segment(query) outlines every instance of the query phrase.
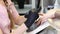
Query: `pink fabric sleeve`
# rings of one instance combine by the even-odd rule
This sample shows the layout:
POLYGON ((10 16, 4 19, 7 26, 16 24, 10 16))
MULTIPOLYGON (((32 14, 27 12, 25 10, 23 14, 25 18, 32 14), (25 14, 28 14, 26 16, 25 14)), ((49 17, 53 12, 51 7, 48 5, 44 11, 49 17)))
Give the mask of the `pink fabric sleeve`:
POLYGON ((0 27, 5 34, 8 34, 9 29, 8 31, 8 26, 10 25, 10 21, 8 15, 6 8, 4 6, 0 5, 0 27))
POLYGON ((10 7, 9 5, 9 10, 11 10, 11 12, 14 18, 17 18, 19 15, 15 7, 13 2, 12 1, 10 7))

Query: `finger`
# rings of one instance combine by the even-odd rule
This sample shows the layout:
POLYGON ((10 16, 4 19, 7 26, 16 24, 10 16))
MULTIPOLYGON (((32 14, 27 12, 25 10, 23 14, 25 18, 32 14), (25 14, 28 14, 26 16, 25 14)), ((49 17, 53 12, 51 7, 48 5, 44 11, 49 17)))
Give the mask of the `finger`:
POLYGON ((43 13, 39 13, 40 17, 41 16, 45 15, 43 13))
POLYGON ((41 20, 39 19, 36 23, 37 26, 41 25, 41 20))
POLYGON ((44 19, 46 20, 42 20, 41 23, 42 24, 43 24, 48 20, 44 19))

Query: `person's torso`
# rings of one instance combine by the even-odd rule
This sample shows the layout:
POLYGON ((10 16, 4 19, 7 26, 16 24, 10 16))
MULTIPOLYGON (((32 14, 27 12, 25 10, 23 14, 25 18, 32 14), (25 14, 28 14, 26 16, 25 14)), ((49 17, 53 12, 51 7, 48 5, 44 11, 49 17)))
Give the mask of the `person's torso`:
POLYGON ((10 19, 9 19, 7 10, 5 6, 3 6, 0 2, 0 24, 7 25, 5 24, 9 25, 10 23, 10 19))

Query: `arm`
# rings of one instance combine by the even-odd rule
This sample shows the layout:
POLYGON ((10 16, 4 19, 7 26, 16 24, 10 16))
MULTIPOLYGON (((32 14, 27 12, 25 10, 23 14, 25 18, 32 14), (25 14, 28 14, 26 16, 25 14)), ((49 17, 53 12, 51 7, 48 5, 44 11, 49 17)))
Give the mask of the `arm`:
POLYGON ((42 23, 46 21, 47 21, 47 19, 51 18, 55 18, 55 13, 57 9, 50 9, 52 10, 48 10, 48 12, 44 15, 43 15, 41 19, 42 21, 41 20, 42 23))
POLYGON ((55 18, 55 11, 56 13, 57 9, 50 9, 52 10, 48 10, 48 12, 42 16, 41 15, 39 22, 38 20, 38 25, 41 21, 41 25, 42 24, 48 20, 50 18, 55 18))
POLYGON ((11 34, 22 34, 28 29, 24 23, 21 25, 21 26, 14 30, 11 34))
POLYGON ((3 34, 1 28, 0 30, 0 34, 3 34))
POLYGON ((20 33, 22 34, 23 32, 26 31, 27 29, 25 29, 25 26, 26 26, 26 28, 30 28, 31 26, 39 16, 38 16, 38 13, 35 12, 33 12, 30 10, 31 12, 29 12, 29 16, 25 22, 24 25, 23 24, 14 32, 15 33, 15 32, 19 34, 20 33), (24 25, 26 25, 24 26, 24 25), (33 17, 33 18, 32 18, 33 17), (23 28, 24 27, 24 28, 23 28), (21 30, 22 30, 22 31, 21 30), (21 32, 20 32, 21 31, 21 32))
POLYGON ((53 10, 49 10, 46 14, 47 16, 48 14, 50 18, 54 18, 52 17, 59 18, 60 16, 60 9, 51 9, 53 10))
MULTIPOLYGON (((8 25, 10 25, 10 21, 8 16, 6 8, 3 7, 3 6, 0 6, 0 9, 2 9, 2 10, 0 10, 1 11, 4 12, 4 14, 3 13, 1 14, 2 16, 0 16, 2 18, 0 19, 0 27, 3 33, 3 34, 10 34, 10 29, 8 28, 8 25), (2 17, 2 16, 4 16, 2 17), (4 18, 3 18, 4 17, 4 18), (4 21, 3 20, 4 20, 4 21)), ((22 34, 23 32, 27 30, 27 27, 26 26, 29 26, 30 27, 32 24, 30 24, 30 26, 28 25, 28 22, 26 22, 26 24, 23 24, 15 30, 13 31, 12 34, 17 34, 17 33, 20 34, 20 33, 22 34)), ((1 13, 1 12, 0 12, 1 13)), ((0 34, 1 34, 1 33, 0 34)))
POLYGON ((26 19, 25 20, 24 16, 20 16, 17 11, 14 5, 11 1, 12 0, 7 0, 9 7, 10 12, 12 16, 12 18, 16 24, 22 24, 26 19), (22 19, 23 19, 23 20, 22 21, 22 19))
POLYGON ((40 21, 39 19, 38 24, 43 24, 45 22, 50 18, 60 18, 60 9, 50 9, 52 10, 48 10, 48 12, 41 17, 40 16, 40 21), (40 23, 40 22, 41 22, 42 23, 40 23))

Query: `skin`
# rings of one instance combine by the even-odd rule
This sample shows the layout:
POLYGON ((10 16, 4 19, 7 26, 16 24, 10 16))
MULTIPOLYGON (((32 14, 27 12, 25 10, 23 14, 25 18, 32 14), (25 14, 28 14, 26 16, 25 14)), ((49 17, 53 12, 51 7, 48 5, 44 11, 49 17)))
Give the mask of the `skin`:
MULTIPOLYGON (((27 30, 27 26, 26 28, 25 24, 23 24, 20 26, 12 32, 10 33, 7 34, 25 34, 23 33, 27 30)), ((0 28, 0 34, 3 34, 3 32, 0 28)), ((8 32, 7 30, 6 32, 8 32)))
MULTIPOLYGON (((5 20, 7 20, 7 21, 3 21, 4 19, 0 17, 1 19, 3 19, 3 20, 0 20, 1 22, 0 22, 0 27, 3 33, 3 34, 16 34, 17 33, 20 34, 20 33, 22 34, 25 31, 27 30, 27 27, 25 26, 25 24, 22 24, 22 22, 24 22, 26 19, 24 18, 24 16, 19 16, 19 14, 18 14, 17 10, 15 9, 14 5, 11 6, 7 8, 10 8, 10 10, 8 9, 12 17, 13 21, 15 21, 15 23, 19 25, 22 24, 21 26, 16 29, 16 30, 14 30, 12 33, 10 33, 10 27, 9 26, 10 26, 10 20, 8 16, 8 13, 6 7, 4 3, 3 0, 0 0, 0 5, 1 5, 0 9, 2 9, 2 10, 0 10, 0 13, 1 13, 1 11, 6 13, 2 13, 2 15, 4 15, 4 17, 6 17, 6 19, 5 20), (4 25, 3 23, 5 23, 4 25), (11 8, 11 7, 13 7, 11 8), (17 31, 19 31, 17 32, 17 31), (23 19, 23 20, 22 20, 23 19), (21 20, 22 20, 22 21, 21 20), (3 25, 2 24, 3 24, 3 25), (21 31, 22 30, 22 31, 21 31)), ((10 2, 8 3, 9 6, 9 3, 13 3, 10 0, 7 0, 7 2, 10 2)))
POLYGON ((38 21, 37 25, 42 24, 48 20, 49 18, 53 18, 56 19, 54 18, 60 19, 60 9, 50 9, 52 10, 48 10, 48 11, 46 14, 42 14, 42 15, 38 21))
MULTIPOLYGON (((6 33, 6 34, 23 34, 24 31, 26 31, 28 29, 25 25, 24 23, 22 24, 22 22, 24 22, 26 20, 26 18, 24 18, 24 16, 22 17, 18 14, 17 10, 15 9, 14 5, 10 5, 12 3, 11 0, 7 0, 8 3, 8 5, 10 5, 10 6, 8 6, 8 11, 11 15, 13 20, 16 24, 20 25, 21 23, 22 25, 12 32, 11 33, 9 32, 9 28, 8 27, 5 27, 5 29, 3 29, 1 28, 4 33, 4 34, 6 33), (21 21, 21 18, 23 18, 23 20, 21 21), (22 30, 22 31, 21 31, 22 30)), ((43 22, 47 21, 48 18, 54 18, 55 17, 55 13, 57 11, 57 9, 53 9, 48 11, 46 14, 45 14, 40 18, 41 20, 38 21, 41 21, 42 24, 43 22), (49 13, 50 13, 50 14, 49 13)), ((40 22, 38 22, 40 24, 40 22)), ((5 22, 8 23, 8 22, 5 22)), ((3 5, 5 5, 3 4, 3 5)), ((6 25, 7 26, 7 25, 6 25)))
POLYGON ((12 4, 11 0, 7 0, 8 4, 9 7, 8 8, 9 11, 8 11, 11 14, 12 18, 16 24, 18 24, 19 25, 22 24, 25 21, 26 21, 26 18, 24 18, 24 16, 20 16, 17 11, 14 5, 10 5, 10 4, 12 4), (9 6, 10 5, 10 6, 9 6))
POLYGON ((60 19, 60 9, 57 9, 56 13, 55 11, 55 18, 56 18, 60 19))

